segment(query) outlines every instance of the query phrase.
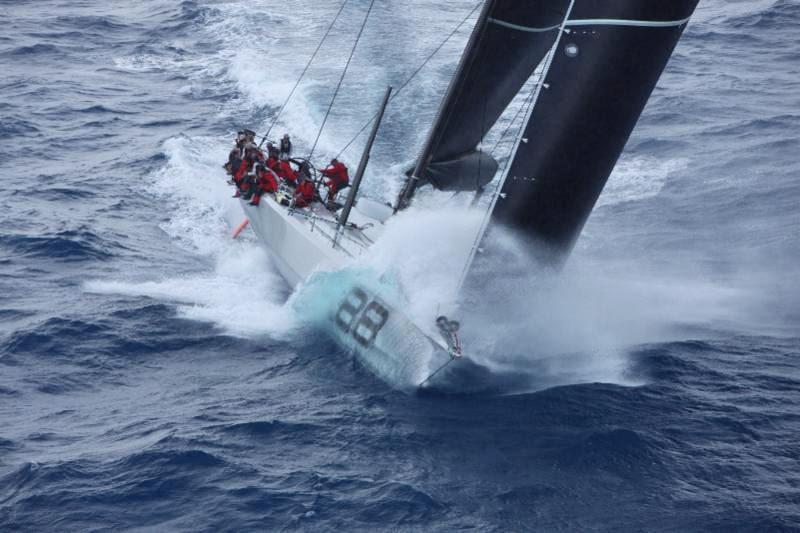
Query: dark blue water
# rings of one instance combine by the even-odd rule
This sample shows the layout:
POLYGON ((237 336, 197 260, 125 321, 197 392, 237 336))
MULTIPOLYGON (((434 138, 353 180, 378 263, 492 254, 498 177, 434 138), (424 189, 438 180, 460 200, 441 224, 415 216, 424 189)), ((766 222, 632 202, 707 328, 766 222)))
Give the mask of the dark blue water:
MULTIPOLYGON (((796 265, 800 257, 800 4, 792 0, 702 1, 565 273, 569 286, 512 315, 527 333, 475 339, 474 356, 539 376, 528 392, 491 396, 403 395, 371 375, 320 331, 304 326, 304 310, 285 303, 289 292, 250 233, 233 243, 229 228, 242 218, 219 169, 234 131, 243 124, 264 130, 338 6, 331 2, 78 2, 5 0, 0 7, 0 519, 1 530, 56 531, 123 529, 198 530, 759 531, 800 531, 800 276, 796 265)), ((416 1, 377 7, 319 147, 322 154, 334 155, 367 118, 387 83, 400 84, 473 6, 470 1, 416 1)), ((426 129, 467 33, 462 31, 393 105, 376 151, 368 194, 390 198, 426 129)), ((353 2, 278 126, 294 133, 301 148, 312 142, 365 3, 353 2)), ((344 157, 353 166, 358 146, 344 157)))

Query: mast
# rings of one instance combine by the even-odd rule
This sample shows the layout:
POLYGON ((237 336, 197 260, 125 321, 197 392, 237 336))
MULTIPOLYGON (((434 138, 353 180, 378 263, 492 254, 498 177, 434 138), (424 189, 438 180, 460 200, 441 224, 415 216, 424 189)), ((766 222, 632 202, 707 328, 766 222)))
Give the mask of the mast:
POLYGON ((394 211, 406 208, 420 180, 424 175, 430 160, 435 141, 441 130, 439 126, 444 120, 453 104, 454 98, 466 71, 468 66, 474 58, 474 53, 482 34, 482 30, 486 25, 495 0, 486 0, 477 20, 472 33, 437 114, 436 118, 430 130, 417 160, 415 167, 409 176, 398 198, 394 211))
POLYGON ((375 119, 371 132, 364 150, 346 202, 339 217, 339 226, 337 232, 337 236, 345 228, 353 206, 367 165, 370 157, 370 153, 375 140, 393 89, 390 85, 384 95, 379 112, 375 119))

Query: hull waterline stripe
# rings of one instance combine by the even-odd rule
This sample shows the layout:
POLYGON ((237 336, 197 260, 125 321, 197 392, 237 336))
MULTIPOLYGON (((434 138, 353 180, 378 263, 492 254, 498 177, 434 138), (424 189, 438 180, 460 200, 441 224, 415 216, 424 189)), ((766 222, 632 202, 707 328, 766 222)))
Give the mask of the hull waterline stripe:
MULTIPOLYGON (((654 21, 611 19, 587 19, 571 20, 566 23, 565 27, 596 26, 615 26, 634 27, 657 28, 664 28, 679 27, 689 22, 690 18, 674 21, 654 21)), ((515 24, 492 18, 491 17, 490 22, 507 28, 530 33, 542 33, 557 30, 561 25, 540 28, 528 27, 515 24)))

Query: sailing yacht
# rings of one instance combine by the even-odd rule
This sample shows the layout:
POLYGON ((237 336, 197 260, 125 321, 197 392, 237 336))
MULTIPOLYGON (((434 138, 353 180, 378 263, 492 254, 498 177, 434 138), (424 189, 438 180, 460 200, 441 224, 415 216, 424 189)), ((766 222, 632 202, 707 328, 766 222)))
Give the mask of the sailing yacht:
MULTIPOLYGON (((335 212, 319 202, 303 209, 294 207, 284 192, 265 196, 257 207, 241 202, 259 241, 268 249, 284 279, 296 287, 322 272, 336 271, 368 253, 395 215, 413 205, 416 191, 427 185, 439 190, 467 192, 489 200, 472 248, 463 252, 466 259, 462 282, 475 275, 480 256, 492 255, 492 235, 499 231, 511 232, 534 253, 536 265, 560 265, 566 260, 694 10, 699 0, 644 2, 640 0, 486 0, 417 161, 394 205, 388 205, 357 195, 392 89, 386 91, 344 206, 335 212), (492 155, 480 150, 480 144, 524 87, 533 87, 525 97, 512 149, 502 169, 492 155)), ((367 367, 396 388, 408 390, 430 387, 462 390, 480 388, 489 371, 470 359, 468 347, 461 347, 458 321, 444 315, 424 322, 405 314, 401 296, 383 292, 374 285, 357 283, 344 289, 329 313, 332 335, 367 367)))

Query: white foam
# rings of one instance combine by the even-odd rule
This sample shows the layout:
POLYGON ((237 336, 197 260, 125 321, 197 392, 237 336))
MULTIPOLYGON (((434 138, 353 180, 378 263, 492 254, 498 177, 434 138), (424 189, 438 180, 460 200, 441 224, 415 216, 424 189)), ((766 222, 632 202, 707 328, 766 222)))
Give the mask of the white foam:
MULTIPOLYGON (((628 374, 630 350, 640 344, 686 338, 685 327, 712 326, 727 319, 736 320, 744 296, 740 291, 685 273, 666 274, 648 271, 631 261, 624 265, 594 264, 589 259, 577 257, 560 275, 550 277, 534 269, 523 279, 494 280, 490 302, 472 301, 451 318, 462 319, 465 352, 471 358, 494 369, 534 375, 538 387, 597 381, 634 385, 640 382, 628 374)), ((457 285, 483 215, 481 211, 453 207, 461 201, 441 194, 439 211, 411 209, 391 220, 384 234, 367 255, 357 261, 359 267, 371 269, 377 277, 388 272, 400 282, 407 302, 402 311, 419 324, 432 324, 438 314, 452 312, 457 297, 457 285)), ((534 263, 513 236, 495 231, 493 238, 511 253, 502 260, 514 257, 528 271, 534 263)))
POLYGON ((173 58, 159 56, 152 54, 139 54, 130 56, 113 58, 114 67, 123 71, 140 73, 159 72, 172 69, 174 70, 177 62, 173 58))
POLYGON ((657 196, 666 184, 671 174, 689 167, 689 161, 685 159, 678 159, 664 160, 649 156, 635 156, 623 155, 609 178, 608 182, 598 201, 597 206, 606 206, 631 201, 638 201, 657 196))
POLYGON ((433 323, 437 314, 453 307, 457 296, 458 284, 482 219, 482 212, 443 206, 438 210, 410 209, 393 218, 387 225, 386 231, 366 256, 358 260, 359 265, 372 269, 381 275, 389 273, 399 281, 408 301, 406 312, 420 323, 433 323))
POLYGON ((646 270, 632 261, 619 265, 598 264, 576 258, 566 270, 555 276, 538 276, 492 284, 499 293, 492 301, 492 309, 469 308, 464 322, 478 332, 466 328, 464 344, 469 354, 488 366, 534 373, 540 386, 597 381, 634 385, 641 378, 629 376, 629 353, 640 344, 686 339, 686 327, 712 327, 726 319, 735 320, 746 296, 741 291, 684 273, 671 275, 646 270))
POLYGON ((163 147, 168 159, 166 165, 152 176, 146 188, 168 207, 170 215, 168 221, 162 224, 161 228, 181 245, 204 255, 216 255, 222 246, 229 241, 229 228, 239 223, 244 217, 237 200, 232 198, 232 188, 226 184, 226 176, 220 165, 227 155, 228 147, 224 140, 205 137, 188 137, 182 136, 167 140, 163 147))
POLYGON ((251 104, 258 106, 265 106, 280 107, 292 89, 295 80, 290 80, 290 74, 275 69, 267 68, 265 64, 265 54, 259 51, 248 49, 232 53, 229 64, 228 73, 237 84, 238 89, 248 98, 251 104))
POLYGON ((227 247, 220 253, 213 271, 146 281, 98 280, 85 283, 85 290, 96 293, 141 296, 176 304, 180 317, 214 323, 230 334, 248 336, 265 334, 275 337, 284 337, 296 327, 295 318, 290 306, 284 305, 285 291, 283 283, 270 268, 268 257, 264 251, 251 245, 227 247))
POLYGON ((246 232, 235 242, 231 237, 231 229, 245 218, 237 200, 232 198, 232 188, 225 183, 226 177, 220 165, 227 152, 228 143, 222 139, 183 136, 167 140, 163 148, 168 158, 164 167, 150 176, 145 188, 163 204, 169 220, 160 225, 171 242, 167 246, 176 245, 205 258, 197 265, 212 264, 211 268, 187 274, 166 275, 162 272, 150 280, 94 280, 85 285, 86 291, 143 296, 178 304, 180 316, 192 319, 213 322, 230 333, 241 335, 285 335, 295 327, 294 314, 290 306, 284 304, 288 289, 275 272, 265 251, 256 245, 252 236, 248 238, 246 232))

